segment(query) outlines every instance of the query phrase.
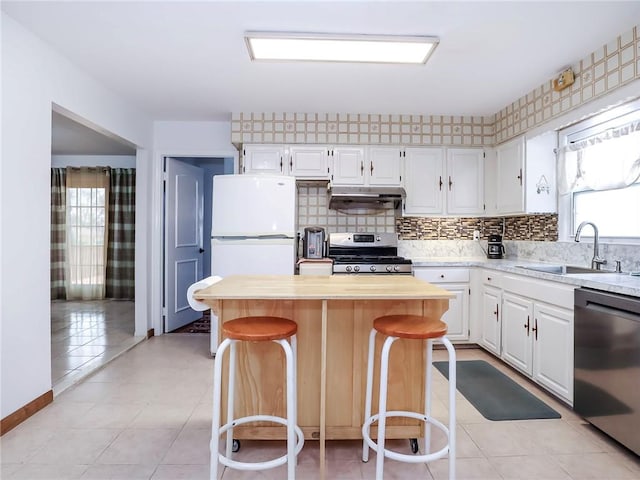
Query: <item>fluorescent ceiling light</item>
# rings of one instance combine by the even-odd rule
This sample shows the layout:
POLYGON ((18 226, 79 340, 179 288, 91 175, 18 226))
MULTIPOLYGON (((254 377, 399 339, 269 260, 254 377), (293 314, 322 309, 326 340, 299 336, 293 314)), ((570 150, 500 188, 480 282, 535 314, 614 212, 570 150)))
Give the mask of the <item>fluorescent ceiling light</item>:
POLYGON ((357 35, 305 34, 265 32, 246 32, 245 37, 251 60, 293 61, 346 62, 413 64, 424 64, 438 43, 438 38, 423 36, 391 36, 357 35))

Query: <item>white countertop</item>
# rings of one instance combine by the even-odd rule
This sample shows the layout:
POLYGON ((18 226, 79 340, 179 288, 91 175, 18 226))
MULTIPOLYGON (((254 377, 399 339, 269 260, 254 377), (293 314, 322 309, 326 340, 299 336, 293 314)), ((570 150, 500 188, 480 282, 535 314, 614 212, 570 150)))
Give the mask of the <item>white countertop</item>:
MULTIPOLYGON (((519 268, 518 265, 546 265, 542 262, 519 259, 489 259, 485 257, 432 257, 426 258, 416 257, 411 259, 414 267, 476 267, 522 275, 582 287, 586 287, 616 293, 640 297, 640 276, 632 276, 627 273, 592 273, 561 275, 519 268)), ((547 265, 557 265, 560 263, 552 262, 547 265)))

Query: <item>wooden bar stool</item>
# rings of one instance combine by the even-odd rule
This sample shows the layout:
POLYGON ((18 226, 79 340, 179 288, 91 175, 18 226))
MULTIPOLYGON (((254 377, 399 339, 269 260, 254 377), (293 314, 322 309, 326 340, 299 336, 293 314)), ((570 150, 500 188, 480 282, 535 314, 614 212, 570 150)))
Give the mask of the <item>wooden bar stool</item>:
POLYGON ((304 441, 303 433, 296 423, 297 413, 296 370, 297 347, 296 342, 297 324, 293 321, 285 318, 265 316, 239 318, 223 323, 222 330, 226 338, 217 349, 214 362, 212 436, 210 446, 211 459, 210 464, 210 480, 218 480, 218 465, 222 464, 234 469, 255 471, 273 468, 288 463, 288 479, 293 480, 295 476, 296 457, 303 447, 304 441), (270 415, 255 415, 234 419, 234 402, 236 355, 236 345, 238 341, 259 342, 272 341, 279 344, 285 352, 286 363, 287 418, 270 415), (262 421, 278 423, 287 426, 287 453, 275 459, 261 462, 240 462, 232 459, 233 441, 233 428, 240 424, 262 421), (230 346, 227 409, 227 422, 220 426, 222 363, 224 352, 230 346), (226 432, 226 454, 219 453, 219 437, 226 432))
POLYGON ((370 333, 367 372, 365 417, 362 429, 363 441, 363 461, 367 463, 369 456, 369 448, 376 450, 377 454, 376 465, 376 480, 383 480, 384 457, 398 461, 412 463, 426 463, 443 457, 449 453, 449 479, 455 479, 455 417, 456 373, 456 355, 452 344, 445 336, 447 332, 447 326, 442 320, 416 315, 390 315, 377 318, 370 333), (426 340, 426 357, 425 400, 424 413, 404 411, 386 411, 389 352, 392 345, 398 338, 426 340), (385 449, 385 439, 386 419, 390 417, 405 417, 420 420, 425 423, 425 455, 408 455, 385 449), (448 427, 431 416, 432 349, 434 339, 442 342, 448 351, 449 365, 449 422, 448 427), (375 339, 377 332, 386 336, 381 353, 379 400, 379 413, 371 416, 372 402, 375 339), (443 431, 447 437, 447 445, 435 452, 430 452, 431 429, 432 425, 443 431), (377 443, 370 438, 371 423, 378 421, 378 432, 377 443))

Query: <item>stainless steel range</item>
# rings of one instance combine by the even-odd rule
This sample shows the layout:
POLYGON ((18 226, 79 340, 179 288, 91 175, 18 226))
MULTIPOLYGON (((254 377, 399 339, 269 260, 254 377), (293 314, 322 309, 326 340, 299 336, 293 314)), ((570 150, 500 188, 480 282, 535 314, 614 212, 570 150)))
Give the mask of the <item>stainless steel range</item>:
POLYGON ((328 256, 333 259, 333 274, 412 274, 412 260, 397 256, 397 235, 393 233, 330 233, 329 238, 328 256))

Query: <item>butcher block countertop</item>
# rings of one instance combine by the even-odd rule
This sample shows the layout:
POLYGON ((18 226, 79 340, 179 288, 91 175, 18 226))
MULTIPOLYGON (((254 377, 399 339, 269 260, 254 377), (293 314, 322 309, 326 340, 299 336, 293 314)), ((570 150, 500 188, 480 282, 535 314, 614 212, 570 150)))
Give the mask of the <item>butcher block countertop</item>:
POLYGON ((302 275, 252 275, 230 276, 215 284, 195 292, 194 298, 201 301, 232 299, 257 299, 302 300, 306 299, 335 300, 348 300, 401 299, 414 300, 437 299, 449 299, 455 297, 453 293, 409 275, 336 275, 324 276, 302 275))

